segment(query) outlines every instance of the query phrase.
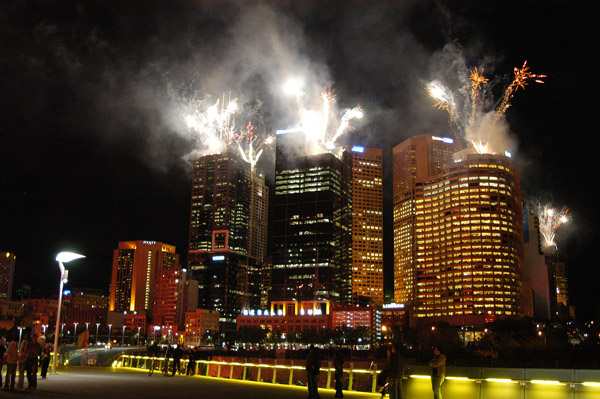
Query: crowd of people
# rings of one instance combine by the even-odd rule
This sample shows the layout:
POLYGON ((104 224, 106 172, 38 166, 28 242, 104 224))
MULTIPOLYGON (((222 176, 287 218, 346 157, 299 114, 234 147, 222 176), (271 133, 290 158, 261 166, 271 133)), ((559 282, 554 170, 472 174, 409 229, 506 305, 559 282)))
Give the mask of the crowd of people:
POLYGON ((17 338, 12 338, 7 341, 4 337, 0 337, 0 385, 6 390, 24 389, 24 382, 26 377, 28 385, 27 390, 35 390, 37 387, 37 376, 38 370, 41 370, 40 375, 42 379, 46 378, 50 360, 50 355, 52 351, 52 345, 45 343, 45 336, 40 336, 34 334, 28 339, 23 339, 19 342, 17 338))

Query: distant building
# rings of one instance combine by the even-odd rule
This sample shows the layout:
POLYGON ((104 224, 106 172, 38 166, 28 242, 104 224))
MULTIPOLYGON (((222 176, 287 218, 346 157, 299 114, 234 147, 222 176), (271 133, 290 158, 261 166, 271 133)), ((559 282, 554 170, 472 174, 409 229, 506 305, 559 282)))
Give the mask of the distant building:
POLYGON ((349 178, 351 171, 349 164, 328 153, 313 155, 298 155, 297 149, 302 146, 303 135, 288 133, 277 135, 276 150, 275 190, 272 215, 272 232, 273 250, 272 254, 271 287, 269 294, 269 301, 292 301, 327 300, 336 303, 350 303, 352 294, 351 273, 351 221, 352 213, 349 178))
POLYGON ((0 252, 0 300, 6 300, 10 301, 12 297, 13 282, 16 257, 15 253, 5 252, 0 252))
POLYGON ((352 293, 352 303, 356 305, 364 303, 363 299, 377 305, 383 304, 384 287, 383 280, 383 161, 381 149, 358 146, 346 146, 345 154, 351 166, 352 206, 352 271, 351 275, 352 293))
POLYGON ((171 245, 153 241, 143 241, 128 241, 119 243, 119 248, 114 251, 109 310, 113 312, 130 313, 134 312, 152 314, 155 303, 155 291, 166 289, 158 284, 160 280, 167 271, 179 270, 179 257, 175 252, 176 248, 171 245))
POLYGON ((530 296, 524 289, 525 271, 520 177, 518 167, 504 155, 476 154, 468 150, 454 154, 454 162, 447 158, 454 148, 451 140, 423 135, 406 141, 394 148, 394 270, 395 302, 411 304, 418 324, 442 321, 455 325, 481 326, 497 318, 531 315, 531 309, 528 305, 530 296))
POLYGON ((320 329, 331 328, 330 301, 272 301, 269 309, 246 309, 238 318, 238 329, 243 327, 267 329, 272 332, 279 332, 289 336, 299 334, 303 331, 309 329, 320 329))
POLYGON ((254 307, 260 304, 260 286, 261 270, 266 250, 266 238, 268 191, 263 178, 252 171, 250 164, 244 161, 234 151, 226 151, 220 154, 206 155, 195 160, 193 169, 188 260, 188 270, 194 279, 198 281, 198 307, 219 312, 223 328, 234 328, 237 316, 244 307, 254 307))
POLYGON ((218 312, 212 310, 202 309, 196 309, 194 312, 185 312, 185 345, 192 346, 212 344, 218 342, 215 338, 218 334, 220 330, 220 316, 218 312))

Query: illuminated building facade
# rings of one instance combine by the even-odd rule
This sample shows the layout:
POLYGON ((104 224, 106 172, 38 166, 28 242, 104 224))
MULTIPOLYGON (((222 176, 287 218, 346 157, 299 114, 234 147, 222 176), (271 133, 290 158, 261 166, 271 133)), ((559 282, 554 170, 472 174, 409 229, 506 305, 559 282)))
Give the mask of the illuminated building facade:
POLYGON ((198 308, 214 310, 220 313, 221 322, 231 327, 235 324, 237 315, 246 306, 257 306, 260 300, 260 271, 266 250, 266 241, 268 190, 261 176, 252 173, 250 165, 230 150, 220 154, 214 154, 201 157, 194 161, 192 188, 188 261, 188 269, 194 279, 198 281, 198 308))
POLYGON ((154 300, 152 312, 152 325, 171 326, 177 325, 179 329, 183 329, 184 321, 183 319, 185 275, 182 271, 182 267, 178 264, 171 267, 165 268, 159 268, 156 272, 156 283, 154 293, 154 300))
POLYGON ((272 217, 272 234, 273 250, 272 254, 271 287, 269 293, 269 301, 284 301, 329 300, 336 303, 351 303, 351 214, 349 177, 350 169, 346 163, 329 153, 305 156, 296 153, 298 139, 302 140, 302 135, 289 133, 277 135, 275 189, 272 217))
POLYGON ((539 225, 539 217, 535 211, 524 209, 523 215, 524 229, 525 272, 527 279, 531 285, 531 298, 530 302, 534 317, 541 319, 550 319, 552 314, 551 276, 546 263, 546 258, 542 250, 539 225))
POLYGON ((220 326, 220 316, 218 312, 212 310, 202 309, 196 309, 194 312, 185 312, 185 344, 191 346, 207 344, 211 343, 215 334, 218 334, 220 326))
POLYGON ((15 263, 16 257, 14 253, 6 252, 0 252, 0 300, 11 300, 13 284, 15 263))
POLYGON ((438 174, 442 171, 442 167, 452 161, 452 154, 460 149, 452 140, 429 135, 419 135, 408 139, 393 148, 393 232, 394 274, 394 303, 412 303, 415 299, 415 274, 416 246, 415 242, 416 230, 416 205, 415 188, 416 182, 438 174))
MULTIPOLYGON (((482 325, 497 318, 523 316, 527 296, 523 291, 523 280, 525 272, 520 178, 518 170, 507 156, 462 152, 463 158, 452 163, 430 165, 429 171, 423 175, 415 174, 411 207, 412 215, 400 219, 408 222, 408 227, 398 223, 397 216, 403 216, 401 208, 395 210, 395 232, 407 232, 410 249, 403 261, 395 264, 395 277, 406 277, 398 286, 403 292, 395 298, 412 305, 418 323, 444 321, 457 325, 482 325)), ((425 156, 416 150, 415 157, 425 156)), ((430 141, 438 141, 430 136, 430 141)), ((437 162, 433 156, 430 161, 437 162)))
POLYGON ((156 276, 157 270, 164 270, 179 267, 179 257, 175 252, 176 248, 174 246, 154 241, 133 241, 119 242, 118 249, 114 250, 109 310, 116 312, 151 312, 154 304, 154 294, 157 280, 156 276))
POLYGON ((369 302, 379 305, 383 304, 383 179, 383 172, 382 153, 381 149, 358 146, 348 146, 345 155, 350 158, 352 186, 352 291, 353 304, 358 304, 364 302, 361 298, 366 298, 369 302))

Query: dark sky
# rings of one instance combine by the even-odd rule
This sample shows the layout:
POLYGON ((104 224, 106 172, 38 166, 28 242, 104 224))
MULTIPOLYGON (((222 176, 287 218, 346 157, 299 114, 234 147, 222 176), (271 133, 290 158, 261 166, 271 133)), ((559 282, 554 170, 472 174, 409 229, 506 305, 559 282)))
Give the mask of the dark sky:
MULTIPOLYGON (((187 244, 191 158, 207 145, 189 130, 182 119, 192 92, 195 105, 204 106, 230 90, 240 103, 240 126, 250 119, 263 133, 293 126, 298 108, 276 90, 288 76, 304 76, 306 85, 305 102, 313 98, 317 104, 319 90, 334 89, 339 111, 361 104, 366 115, 339 142, 383 146, 389 166, 392 147, 411 135, 422 133, 448 135, 448 114, 435 108, 423 87, 433 79, 440 79, 459 95, 465 91, 461 73, 471 67, 483 68, 490 81, 484 94, 487 108, 491 110, 512 78, 512 70, 526 60, 534 73, 549 75, 542 86, 534 83, 517 92, 506 114, 506 131, 514 156, 522 168, 524 198, 570 207, 572 222, 558 231, 557 241, 568 268, 573 304, 590 316, 600 305, 594 293, 600 274, 593 248, 599 222, 592 182, 598 172, 596 142, 596 56, 598 7, 594 2, 574 1, 262 1, 4 1, 0 6, 0 250, 17 252, 16 287, 29 282, 34 296, 55 294, 59 271, 54 258, 60 250, 72 250, 88 256, 71 267, 70 287, 96 287, 108 292, 112 254, 119 241, 143 239, 173 243, 183 255, 187 244)), ((269 176, 273 174, 272 154, 264 155, 260 167, 269 176)))

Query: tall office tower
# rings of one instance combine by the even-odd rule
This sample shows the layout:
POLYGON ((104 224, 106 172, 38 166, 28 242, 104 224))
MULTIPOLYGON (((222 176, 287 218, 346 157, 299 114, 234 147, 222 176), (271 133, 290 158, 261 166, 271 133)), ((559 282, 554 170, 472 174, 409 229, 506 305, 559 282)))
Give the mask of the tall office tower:
POLYGON ((415 299, 415 270, 416 248, 415 244, 416 228, 416 209, 415 184, 441 172, 443 165, 452 162, 452 155, 461 148, 450 139, 427 135, 419 135, 408 139, 393 148, 393 226, 394 276, 394 303, 413 303, 415 299))
POLYGON ((329 153, 304 156, 296 151, 304 146, 305 135, 290 133, 277 135, 275 196, 273 201, 272 228, 273 251, 272 256, 271 287, 269 294, 269 301, 310 300, 330 300, 337 303, 351 303, 351 213, 349 175, 349 165, 329 153))
MULTIPOLYGON (((435 173, 418 175, 418 159, 423 156, 416 146, 417 171, 413 188, 414 212, 409 219, 399 212, 394 214, 398 232, 408 232, 413 258, 407 257, 405 263, 395 263, 395 276, 409 276, 399 288, 412 294, 411 303, 419 322, 445 321, 455 325, 471 325, 480 326, 496 318, 523 315, 524 304, 523 287, 524 268, 523 229, 520 178, 518 170, 510 159, 502 155, 476 154, 463 151, 459 154, 462 158, 453 163, 444 164, 436 173, 436 165, 431 165, 429 169, 435 173), (407 227, 397 222, 396 216, 403 216, 402 220, 413 225, 407 227)), ((437 161, 430 157, 429 163, 437 161)), ((437 141, 430 136, 428 140, 437 141)), ((401 184, 395 180, 395 186, 401 184)))
POLYGON ((114 251, 109 310, 120 312, 144 312, 152 312, 157 270, 169 269, 179 266, 179 257, 175 252, 176 248, 174 246, 154 241, 128 241, 119 243, 118 248, 114 251))
POLYGON ((11 300, 13 283, 14 275, 14 269, 15 265, 16 257, 14 253, 6 252, 0 252, 0 299, 11 300))
POLYGON ((252 178, 250 164, 240 159, 234 152, 227 151, 223 153, 204 156, 194 162, 192 189, 188 260, 188 268, 192 276, 199 283, 198 308, 218 310, 224 328, 234 327, 237 316, 244 307, 258 307, 260 298, 260 268, 265 246, 263 229, 266 223, 267 212, 264 208, 268 202, 268 192, 261 177, 252 178), (254 203, 257 209, 252 209, 254 203))
POLYGON ((159 267, 156 273, 152 317, 152 324, 156 326, 177 326, 183 329, 184 325, 184 300, 183 296, 185 283, 185 276, 180 265, 176 264, 169 267, 159 267))
POLYGON ((351 168, 352 190, 352 290, 353 304, 363 304, 368 301, 378 305, 383 304, 383 174, 382 149, 357 146, 348 146, 345 151, 350 160, 351 168))
POLYGON ((551 319, 552 315, 551 274, 546 263, 546 257, 542 251, 539 226, 539 218, 536 212, 524 208, 523 217, 524 233, 525 274, 531 285, 531 300, 530 302, 534 317, 541 319, 551 319))

